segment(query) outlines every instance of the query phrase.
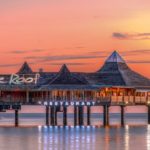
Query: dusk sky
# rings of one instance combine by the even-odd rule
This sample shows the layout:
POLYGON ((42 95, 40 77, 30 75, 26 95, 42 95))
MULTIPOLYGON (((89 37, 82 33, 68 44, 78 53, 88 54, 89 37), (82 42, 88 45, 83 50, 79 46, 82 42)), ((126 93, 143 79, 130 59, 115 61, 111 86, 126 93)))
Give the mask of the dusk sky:
POLYGON ((42 68, 46 71, 58 71, 62 64, 66 63, 71 71, 83 71, 90 72, 97 71, 102 65, 107 57, 116 49, 132 69, 150 78, 150 0, 11 0, 13 1, 5 0, 0 0, 0 53, 1 51, 0 60, 0 73, 12 73, 17 72, 23 62, 26 61, 31 65, 32 69, 36 71, 40 68, 42 68))

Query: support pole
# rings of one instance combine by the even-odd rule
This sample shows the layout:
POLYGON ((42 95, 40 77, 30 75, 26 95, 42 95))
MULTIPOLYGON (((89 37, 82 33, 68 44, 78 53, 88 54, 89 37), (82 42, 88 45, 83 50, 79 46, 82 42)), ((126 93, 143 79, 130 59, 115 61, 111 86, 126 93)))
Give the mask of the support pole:
POLYGON ((58 107, 54 107, 54 122, 56 126, 57 124, 57 111, 58 107))
POLYGON ((26 103, 29 103, 29 91, 26 91, 26 103))
POLYGON ((148 124, 150 124, 150 105, 148 105, 148 124))
POLYGON ((64 106, 63 109, 63 125, 66 126, 67 124, 67 106, 64 106))
POLYGON ((79 112, 78 117, 79 115, 78 120, 79 118, 79 124, 80 126, 83 125, 84 120, 83 117, 83 106, 79 106, 78 109, 79 107, 79 112))
POLYGON ((46 106, 46 125, 49 126, 49 106, 46 106))
POLYGON ((54 106, 52 106, 51 109, 50 117, 51 119, 51 125, 54 126, 54 106))
POLYGON ((109 124, 109 106, 107 105, 103 105, 103 124, 104 126, 108 126, 109 124))
POLYGON ((17 128, 19 124, 19 120, 18 109, 15 109, 15 125, 17 128))
POLYGON ((124 120, 124 106, 122 105, 120 106, 121 110, 121 126, 124 126, 125 121, 124 120))
POLYGON ((91 114, 91 107, 89 106, 87 106, 87 125, 90 125, 91 124, 90 120, 91 114))
POLYGON ((77 124, 77 106, 74 106, 74 126, 78 125, 77 124))

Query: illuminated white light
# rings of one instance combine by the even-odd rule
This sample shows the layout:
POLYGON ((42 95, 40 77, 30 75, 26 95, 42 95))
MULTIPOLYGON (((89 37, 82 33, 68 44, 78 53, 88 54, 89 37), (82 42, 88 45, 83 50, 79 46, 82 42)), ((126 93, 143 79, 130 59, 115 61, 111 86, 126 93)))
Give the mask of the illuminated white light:
POLYGON ((130 138, 129 133, 129 126, 127 124, 125 127, 125 135, 124 133, 125 139, 125 150, 129 150, 129 143, 130 139, 128 138, 130 138))
POLYGON ((93 105, 95 105, 95 102, 92 102, 93 105))
POLYGON ((71 102, 72 107, 74 104, 74 102, 71 102))
POLYGON ((77 130, 80 126, 76 126, 77 130))
POLYGON ((69 105, 68 101, 67 103, 66 101, 65 105, 69 105))
POLYGON ((88 124, 87 128, 89 129, 90 127, 88 124))
POLYGON ((147 128, 147 139, 146 137, 147 141, 147 150, 150 150, 150 125, 148 125, 147 128))
POLYGON ((49 103, 52 107, 53 103, 52 102, 49 103))
POLYGON ((68 129, 69 127, 70 126, 66 126, 64 127, 68 129))
POLYGON ((38 130, 41 131, 42 127, 43 126, 38 126, 38 130))
POLYGON ((60 102, 60 105, 63 105, 63 102, 60 102))
POLYGON ((81 104, 82 106, 86 104, 84 103, 83 101, 81 104))
POLYGON ((38 104, 41 104, 41 101, 38 101, 38 104))
POLYGON ((48 104, 45 100, 44 105, 46 105, 47 107, 48 104))
POLYGON ((55 102, 55 106, 59 105, 58 104, 58 102, 55 102))
POLYGON ((87 102, 88 107, 90 105, 92 104, 89 102, 87 102))
POLYGON ((76 105, 79 105, 79 102, 76 102, 76 105))

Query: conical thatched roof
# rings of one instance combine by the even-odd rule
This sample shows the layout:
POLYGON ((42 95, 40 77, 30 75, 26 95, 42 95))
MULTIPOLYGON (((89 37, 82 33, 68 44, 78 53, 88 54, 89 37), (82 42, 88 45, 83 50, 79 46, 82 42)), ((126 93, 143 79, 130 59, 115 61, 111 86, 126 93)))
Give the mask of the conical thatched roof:
POLYGON ((61 68, 59 72, 56 76, 57 77, 53 77, 55 78, 51 80, 50 84, 60 84, 58 85, 63 84, 70 84, 68 85, 73 84, 79 85, 88 83, 85 81, 87 80, 80 80, 80 78, 78 78, 78 76, 70 72, 66 65, 64 64, 61 68))
POLYGON ((30 67, 27 62, 24 62, 24 63, 20 69, 17 73, 20 74, 32 74, 33 72, 31 68, 30 67))
POLYGON ((127 65, 120 55, 115 51, 108 57, 108 58, 105 62, 101 69, 97 70, 99 71, 93 75, 93 79, 95 78, 97 83, 105 85, 109 85, 124 86, 150 86, 150 80, 143 76, 131 70, 127 65))

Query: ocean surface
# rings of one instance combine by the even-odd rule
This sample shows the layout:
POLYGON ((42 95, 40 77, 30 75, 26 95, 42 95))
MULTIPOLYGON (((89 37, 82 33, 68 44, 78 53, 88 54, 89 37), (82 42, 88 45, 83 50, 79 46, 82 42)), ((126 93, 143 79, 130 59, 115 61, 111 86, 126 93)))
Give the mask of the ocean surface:
MULTIPOLYGON (((147 108, 143 106, 134 106, 125 108, 125 126, 123 127, 120 126, 120 107, 110 107, 110 126, 105 128, 102 125, 103 121, 102 108, 100 107, 93 107, 92 110, 91 122, 91 126, 79 126, 73 127, 73 112, 72 108, 68 108, 68 126, 64 127, 62 125, 62 113, 58 114, 58 126, 50 127, 45 126, 45 108, 42 106, 23 106, 23 107, 19 114, 19 127, 14 127, 14 111, 9 111, 5 113, 1 112, 0 115, 0 150, 150 150, 150 125, 147 125, 147 108)), ((86 125, 86 107, 85 112, 84 120, 86 125)))

